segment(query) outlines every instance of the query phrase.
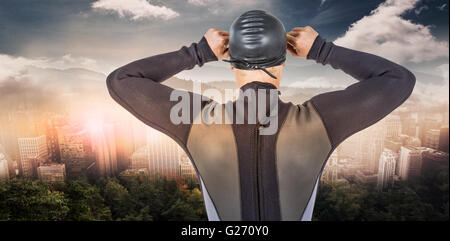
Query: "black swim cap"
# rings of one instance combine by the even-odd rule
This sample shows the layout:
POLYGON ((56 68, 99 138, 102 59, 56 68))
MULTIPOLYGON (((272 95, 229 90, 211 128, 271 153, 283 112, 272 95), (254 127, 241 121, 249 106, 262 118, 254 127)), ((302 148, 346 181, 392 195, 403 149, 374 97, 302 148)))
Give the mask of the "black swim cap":
POLYGON ((238 69, 251 70, 261 69, 272 77, 276 78, 265 69, 266 68, 284 64, 286 57, 286 32, 283 23, 276 17, 261 10, 253 10, 244 13, 233 22, 230 28, 230 37, 229 46, 230 60, 223 60, 231 63, 232 66, 238 69))

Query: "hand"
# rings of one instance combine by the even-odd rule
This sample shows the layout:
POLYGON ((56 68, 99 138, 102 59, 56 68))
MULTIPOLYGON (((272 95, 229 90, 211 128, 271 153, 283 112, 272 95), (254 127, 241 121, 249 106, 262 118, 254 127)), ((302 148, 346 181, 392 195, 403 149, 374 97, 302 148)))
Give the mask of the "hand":
POLYGON ((229 40, 229 33, 225 31, 218 30, 214 28, 212 28, 208 30, 204 36, 205 37, 207 41, 209 46, 219 60, 223 58, 228 58, 229 56, 229 50, 228 46, 229 40))
POLYGON ((287 40, 287 50, 295 57, 306 58, 315 40, 319 34, 310 26, 304 27, 298 27, 293 29, 286 34, 287 40))

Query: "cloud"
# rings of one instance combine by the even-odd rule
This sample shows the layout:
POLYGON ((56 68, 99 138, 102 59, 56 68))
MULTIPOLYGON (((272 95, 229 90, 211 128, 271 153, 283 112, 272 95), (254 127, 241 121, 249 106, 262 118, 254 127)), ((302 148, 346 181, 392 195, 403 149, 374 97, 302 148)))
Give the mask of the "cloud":
POLYGON ((430 8, 428 6, 424 5, 420 7, 416 9, 415 8, 415 12, 418 16, 423 10, 427 10, 430 8))
POLYGON ((449 79, 449 64, 443 64, 439 66, 435 69, 442 74, 441 75, 441 76, 448 85, 449 79))
POLYGON ((418 81, 415 88, 414 92, 419 96, 420 101, 430 106, 438 104, 448 104, 449 98, 449 63, 443 64, 436 67, 432 70, 434 74, 439 75, 440 79, 444 81, 437 83, 425 81, 418 81))
POLYGON ((108 101, 106 86, 104 82, 106 75, 92 71, 86 68, 97 65, 96 61, 88 58, 72 56, 68 54, 58 58, 36 58, 16 57, 0 53, 0 111, 27 110, 55 111, 64 106, 68 108, 80 108, 92 105, 102 105, 106 99, 108 101))
POLYGON ((336 81, 330 80, 329 78, 323 77, 314 76, 302 81, 296 81, 288 85, 289 88, 345 88, 346 86, 344 85, 336 84, 336 81))
POLYGON ((272 3, 270 0, 212 0, 188 0, 187 2, 192 5, 199 7, 205 7, 208 11, 214 15, 227 15, 231 13, 242 12, 256 8, 259 9, 271 9, 272 3))
POLYGON ((376 54, 387 58, 397 62, 411 62, 418 63, 438 59, 444 57, 448 57, 448 42, 439 41, 431 34, 430 27, 415 23, 402 18, 402 14, 412 10, 420 0, 388 0, 381 4, 367 16, 364 17, 351 25, 347 32, 341 37, 333 41, 339 45, 376 54))
POLYGON ((200 6, 204 6, 210 2, 217 1, 215 0, 188 0, 188 3, 193 5, 200 6))
POLYGON ((167 7, 163 6, 158 6, 150 4, 147 0, 125 0, 127 1, 119 0, 98 0, 91 5, 93 9, 105 10, 117 13, 121 17, 130 16, 132 20, 148 19, 159 18, 166 20, 174 18, 180 15, 173 10, 167 7))
POLYGON ((96 60, 84 57, 77 57, 67 54, 59 58, 34 58, 16 57, 8 55, 0 54, 0 82, 1 80, 13 77, 15 78, 18 77, 23 78, 28 77, 28 67, 34 67, 46 69, 47 68, 62 70, 74 68, 81 68, 90 70, 102 73, 104 73, 102 66, 99 65, 96 60))
POLYGON ((438 7, 437 7, 440 11, 444 11, 447 5, 445 2, 444 4, 438 7))

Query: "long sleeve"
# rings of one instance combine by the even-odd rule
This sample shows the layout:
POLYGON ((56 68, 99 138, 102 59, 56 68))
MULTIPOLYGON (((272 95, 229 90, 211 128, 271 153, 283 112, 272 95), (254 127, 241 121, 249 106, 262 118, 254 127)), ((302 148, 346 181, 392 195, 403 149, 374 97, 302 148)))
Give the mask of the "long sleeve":
MULTIPOLYGON (((182 123, 178 124, 171 123, 170 115, 171 109, 179 101, 170 101, 170 96, 173 89, 160 83, 183 70, 191 69, 196 66, 201 66, 205 63, 211 61, 217 61, 216 57, 210 48, 204 36, 199 43, 194 43, 189 47, 183 47, 177 51, 158 55, 138 60, 119 68, 111 73, 107 78, 107 86, 110 94, 114 100, 135 116, 146 124, 166 134, 182 145, 185 145, 191 124, 182 123)), ((193 93, 188 92, 192 109, 192 103, 193 93)))
POLYGON ((338 146, 341 142, 351 135, 375 123, 387 115, 403 103, 411 94, 415 84, 415 76, 405 68, 399 65, 378 56, 341 47, 325 41, 318 35, 307 57, 314 60, 318 63, 325 65, 329 64, 336 69, 340 69, 354 78, 359 81, 342 90, 324 93, 313 97, 311 101, 321 117, 327 130, 331 142, 334 148, 338 146))

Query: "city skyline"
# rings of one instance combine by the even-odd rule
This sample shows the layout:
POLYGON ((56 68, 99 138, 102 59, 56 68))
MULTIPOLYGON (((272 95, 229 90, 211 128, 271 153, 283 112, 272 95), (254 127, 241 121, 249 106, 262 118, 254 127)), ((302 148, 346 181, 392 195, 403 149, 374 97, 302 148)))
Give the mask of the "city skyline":
MULTIPOLYGON (((345 179, 367 182, 377 182, 382 160, 392 166, 383 156, 385 149, 395 152, 394 180, 408 178, 409 174, 418 175, 424 156, 431 155, 432 150, 448 151, 448 107, 449 103, 448 44, 448 2, 441 0, 379 0, 366 2, 345 0, 355 8, 343 10, 342 2, 332 0, 302 1, 278 1, 270 0, 254 1, 186 0, 184 5, 172 0, 163 2, 132 0, 112 6, 110 0, 85 0, 65 4, 49 1, 25 4, 17 1, 1 1, 0 6, 0 125, 1 166, 4 174, 5 159, 9 170, 8 179, 19 175, 39 177, 38 167, 50 164, 63 164, 66 177, 93 172, 100 176, 113 176, 130 169, 134 170, 147 169, 150 175, 155 175, 155 169, 163 174, 192 176, 193 168, 186 163, 187 154, 176 148, 169 137, 162 135, 155 139, 148 138, 151 130, 113 102, 106 89, 105 78, 110 71, 132 60, 178 49, 182 46, 198 41, 208 28, 213 27, 226 30, 234 18, 247 9, 264 9, 281 18, 288 30, 296 26, 311 25, 325 38, 342 46, 377 54, 405 66, 415 74, 417 83, 412 96, 393 113, 369 128, 350 137, 338 149, 327 167, 326 179, 333 181, 345 179), (12 33, 12 29, 30 30, 12 33), (38 139, 40 144, 33 143, 38 139)), ((300 104, 319 93, 342 89, 356 81, 339 71, 289 56, 280 89, 282 100, 300 104)), ((193 70, 183 72, 163 83, 172 87, 192 90, 193 82, 202 81, 202 90, 236 88, 233 75, 226 63, 214 62, 193 70)), ((380 180, 391 180, 392 172, 389 168, 388 176, 381 174, 380 180)))

